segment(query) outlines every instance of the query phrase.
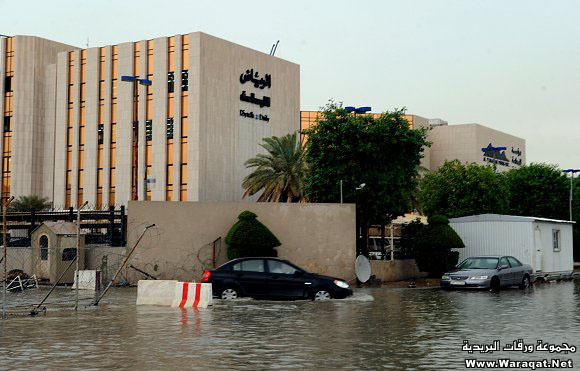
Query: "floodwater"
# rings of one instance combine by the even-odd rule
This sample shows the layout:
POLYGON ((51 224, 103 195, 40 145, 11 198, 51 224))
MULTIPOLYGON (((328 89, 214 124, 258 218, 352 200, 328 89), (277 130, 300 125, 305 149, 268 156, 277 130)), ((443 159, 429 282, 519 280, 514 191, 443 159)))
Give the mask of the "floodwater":
MULTIPOLYGON (((345 300, 280 302, 241 299, 231 302, 216 301, 210 309, 190 310, 151 306, 135 306, 136 288, 112 289, 98 307, 85 307, 86 299, 77 314, 72 310, 74 291, 58 289, 44 315, 33 317, 13 315, 0 323, 0 370, 62 369, 171 370, 176 369, 227 370, 303 369, 307 370, 366 369, 419 370, 465 370, 465 359, 492 360, 503 358, 519 361, 550 359, 572 360, 574 369, 580 368, 580 350, 568 354, 544 351, 529 352, 500 350, 490 353, 475 352, 470 354, 462 349, 465 339, 472 345, 492 344, 499 339, 502 348, 520 339, 527 344, 545 343, 580 347, 580 280, 540 285, 525 291, 514 289, 498 292, 448 292, 435 288, 417 289, 356 289, 354 296, 345 300)), ((38 289, 19 294, 8 294, 9 303, 21 305, 37 302, 47 291, 38 289)), ((24 309, 11 307, 12 312, 24 309)))

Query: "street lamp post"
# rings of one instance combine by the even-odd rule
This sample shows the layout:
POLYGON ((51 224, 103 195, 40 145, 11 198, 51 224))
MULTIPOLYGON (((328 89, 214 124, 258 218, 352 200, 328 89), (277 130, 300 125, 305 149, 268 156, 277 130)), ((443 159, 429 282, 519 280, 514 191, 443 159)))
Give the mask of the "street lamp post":
POLYGON ((570 184, 569 205, 569 220, 572 221, 573 219, 572 205, 573 197, 573 191, 574 183, 573 185, 574 178, 574 174, 578 172, 579 173, 580 173, 580 169, 567 169, 562 171, 564 173, 570 173, 570 184))
MULTIPOLYGON (((141 79, 135 76, 122 76, 120 81, 126 82, 130 82, 134 84, 133 99, 133 115, 137 116, 132 118, 132 125, 137 121, 138 123, 138 113, 136 112, 138 108, 137 98, 138 96, 137 83, 141 85, 148 86, 152 86, 152 81, 147 79, 141 79)), ((138 158, 137 152, 135 149, 133 154, 135 166, 135 172, 133 176, 134 182, 137 182, 138 176, 138 166, 137 168, 138 158)), ((148 181, 145 167, 145 171, 144 186, 143 184, 144 191, 143 200, 145 201, 147 198, 147 189, 148 181)), ((137 184, 135 184, 135 188, 139 188, 137 184)), ((138 200, 137 193, 136 192, 135 196, 138 200)))

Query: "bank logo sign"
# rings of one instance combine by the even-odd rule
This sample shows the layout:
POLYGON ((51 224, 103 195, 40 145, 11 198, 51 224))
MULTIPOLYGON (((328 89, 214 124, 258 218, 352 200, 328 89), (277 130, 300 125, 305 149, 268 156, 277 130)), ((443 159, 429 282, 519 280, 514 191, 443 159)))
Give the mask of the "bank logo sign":
POLYGON ((517 149, 512 146, 509 154, 511 158, 508 158, 508 147, 494 147, 490 142, 488 146, 481 149, 483 153, 483 161, 488 163, 492 163, 501 166, 509 167, 514 165, 521 166, 522 164, 522 151, 519 147, 517 149))
MULTIPOLYGON (((247 70, 240 75, 239 81, 243 85, 249 82, 253 83, 248 86, 256 89, 263 90, 266 88, 271 89, 271 74, 266 74, 261 78, 258 71, 254 72, 254 68, 247 70)), ((271 106, 271 100, 269 96, 264 95, 259 97, 260 92, 251 92, 243 90, 240 96, 240 101, 241 101, 257 105, 260 109, 271 106)), ((267 115, 252 111, 247 111, 243 109, 239 109, 239 116, 267 122, 271 119, 267 115)))

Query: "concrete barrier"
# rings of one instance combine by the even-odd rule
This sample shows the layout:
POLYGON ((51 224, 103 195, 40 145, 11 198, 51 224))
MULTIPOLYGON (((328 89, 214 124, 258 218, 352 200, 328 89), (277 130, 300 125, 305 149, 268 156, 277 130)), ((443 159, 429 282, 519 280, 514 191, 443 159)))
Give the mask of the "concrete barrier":
POLYGON ((212 294, 212 285, 207 283, 199 283, 181 282, 170 280, 140 280, 138 283, 138 289, 136 305, 159 305, 186 308, 206 308, 213 303, 212 294))
POLYGON ((175 288, 174 300, 171 306, 173 307, 188 308, 206 308, 210 305, 212 305, 212 285, 207 283, 200 283, 178 282, 175 288))
POLYGON ((136 305, 160 305, 171 306, 174 299, 175 288, 177 283, 175 280, 140 280, 138 283, 138 289, 136 305))
MULTIPOLYGON (((98 270, 79 270, 78 275, 79 278, 78 287, 79 290, 86 290, 99 291, 101 288, 101 272, 98 270)), ((76 289, 76 273, 74 276, 75 281, 73 282, 72 289, 76 289)))

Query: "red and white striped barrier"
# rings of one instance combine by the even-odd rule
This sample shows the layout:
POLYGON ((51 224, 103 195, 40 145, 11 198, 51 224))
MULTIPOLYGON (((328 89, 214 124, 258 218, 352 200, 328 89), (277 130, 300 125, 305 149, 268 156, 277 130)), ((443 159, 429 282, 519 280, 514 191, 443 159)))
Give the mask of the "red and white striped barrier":
POLYGON ((138 282, 137 305, 160 305, 185 308, 205 308, 213 304, 212 293, 212 285, 207 283, 198 283, 182 282, 166 280, 141 280, 138 282))
POLYGON ((212 304, 212 285, 207 283, 199 283, 177 282, 175 289, 174 300, 171 305, 172 307, 189 308, 207 308, 207 306, 212 304))

